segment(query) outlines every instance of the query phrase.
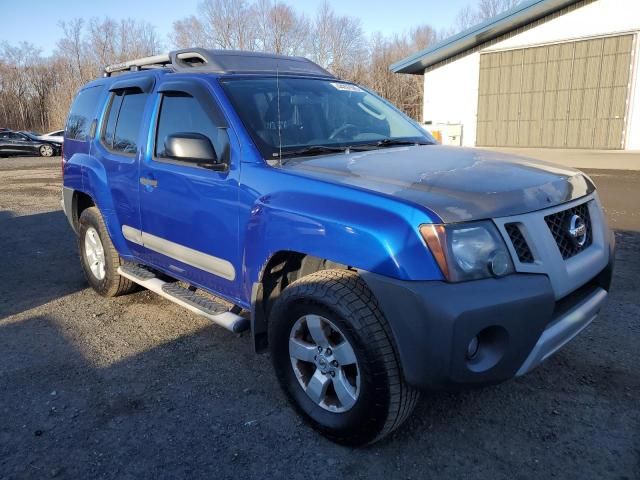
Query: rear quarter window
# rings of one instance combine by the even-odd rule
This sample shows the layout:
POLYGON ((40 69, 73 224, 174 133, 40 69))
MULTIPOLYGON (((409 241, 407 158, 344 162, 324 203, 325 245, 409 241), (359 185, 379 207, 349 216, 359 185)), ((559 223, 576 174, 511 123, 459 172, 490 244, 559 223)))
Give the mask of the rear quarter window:
POLYGON ((65 130, 65 137, 72 140, 85 141, 90 140, 90 135, 91 125, 96 116, 96 112, 102 89, 101 87, 98 86, 85 89, 79 92, 71 107, 65 130))

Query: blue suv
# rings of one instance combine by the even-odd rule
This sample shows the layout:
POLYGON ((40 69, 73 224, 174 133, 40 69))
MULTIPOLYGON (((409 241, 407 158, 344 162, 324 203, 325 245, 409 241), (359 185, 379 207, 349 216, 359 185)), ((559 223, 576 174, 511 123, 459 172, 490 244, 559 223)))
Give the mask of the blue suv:
POLYGON ((372 443, 393 431, 410 415, 422 390, 494 384, 527 373, 569 341, 594 319, 606 300, 611 280, 614 243, 592 180, 578 171, 489 151, 440 146, 423 129, 383 99, 363 87, 339 80, 307 59, 246 52, 188 49, 105 67, 105 76, 86 85, 78 92, 65 126, 63 208, 78 237, 80 260, 89 284, 102 296, 117 296, 142 286, 234 332, 248 329, 257 352, 269 351, 279 381, 290 401, 311 425, 336 442, 354 445, 372 443))

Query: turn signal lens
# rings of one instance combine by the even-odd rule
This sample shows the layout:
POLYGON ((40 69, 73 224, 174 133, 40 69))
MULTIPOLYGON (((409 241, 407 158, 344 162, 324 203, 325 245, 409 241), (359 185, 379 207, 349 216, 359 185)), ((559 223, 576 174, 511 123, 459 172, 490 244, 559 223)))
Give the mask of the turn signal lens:
POLYGON ((449 270, 446 255, 446 231, 444 225, 425 224, 419 227, 421 234, 434 257, 444 276, 448 279, 449 277, 449 270))

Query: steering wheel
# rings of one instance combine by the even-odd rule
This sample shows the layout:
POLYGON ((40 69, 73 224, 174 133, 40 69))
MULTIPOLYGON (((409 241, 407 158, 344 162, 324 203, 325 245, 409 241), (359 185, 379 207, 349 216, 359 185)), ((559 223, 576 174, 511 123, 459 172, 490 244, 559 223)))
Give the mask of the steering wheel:
POLYGON ((357 126, 353 124, 347 123, 337 128, 329 135, 329 139, 334 140, 332 139, 340 138, 340 134, 344 133, 350 129, 354 130, 357 133, 359 133, 361 129, 357 126))

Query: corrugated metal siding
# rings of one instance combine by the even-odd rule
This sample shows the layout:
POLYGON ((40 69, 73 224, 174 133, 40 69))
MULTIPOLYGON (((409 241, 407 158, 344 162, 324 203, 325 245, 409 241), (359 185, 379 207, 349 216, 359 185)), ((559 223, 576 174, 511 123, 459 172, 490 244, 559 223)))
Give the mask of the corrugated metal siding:
POLYGON ((480 70, 477 135, 476 144, 480 146, 498 146, 618 149, 623 148, 625 120, 633 45, 633 35, 620 35, 544 46, 482 54, 480 58, 480 70))

